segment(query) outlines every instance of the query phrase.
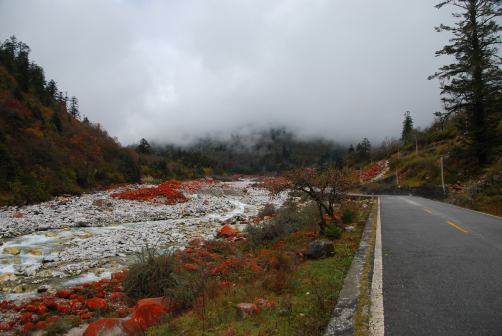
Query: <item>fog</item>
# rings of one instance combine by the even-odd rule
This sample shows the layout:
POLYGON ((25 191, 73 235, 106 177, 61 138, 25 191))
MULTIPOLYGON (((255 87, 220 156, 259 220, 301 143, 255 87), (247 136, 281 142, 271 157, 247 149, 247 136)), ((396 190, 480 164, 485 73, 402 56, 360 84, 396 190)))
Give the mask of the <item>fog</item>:
POLYGON ((305 136, 321 136, 338 141, 352 141, 367 137, 374 141, 399 135, 404 111, 410 110, 417 126, 425 127, 432 121, 434 112, 441 110, 438 82, 426 80, 446 60, 435 58, 433 53, 447 41, 448 36, 434 32, 434 26, 451 21, 448 9, 436 10, 433 1, 402 0, 360 1, 320 0, 185 0, 173 1, 151 0, 55 0, 47 1, 25 0, 0 0, 0 39, 15 35, 31 47, 33 60, 45 69, 47 78, 54 78, 60 88, 79 98, 81 113, 101 125, 124 144, 130 144, 143 137, 156 142, 184 143, 208 135, 222 135, 253 129, 283 126, 305 136))

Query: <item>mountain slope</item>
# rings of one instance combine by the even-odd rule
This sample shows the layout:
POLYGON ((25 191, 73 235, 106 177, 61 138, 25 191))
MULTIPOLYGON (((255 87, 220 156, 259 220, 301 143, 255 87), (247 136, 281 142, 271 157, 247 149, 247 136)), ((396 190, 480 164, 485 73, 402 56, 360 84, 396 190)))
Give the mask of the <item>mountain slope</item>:
POLYGON ((46 200, 55 195, 81 192, 88 189, 114 183, 139 180, 139 172, 136 153, 122 147, 103 130, 98 125, 90 123, 86 118, 80 122, 76 98, 72 99, 70 104, 64 93, 58 91, 54 81, 46 82, 43 69, 29 60, 29 47, 12 37, 0 46, 0 204, 18 204, 46 200))
MULTIPOLYGON (((463 134, 455 125, 460 121, 454 117, 445 124, 436 122, 430 127, 422 131, 414 130, 417 137, 418 151, 414 140, 406 143, 396 142, 381 147, 374 153, 373 158, 377 160, 389 160, 390 168, 386 177, 375 183, 366 184, 364 189, 375 192, 380 191, 406 194, 411 193, 433 198, 440 197, 451 203, 494 214, 502 215, 502 155, 502 149, 499 145, 492 150, 496 153, 486 165, 479 166, 474 156, 470 153, 463 134), (444 179, 447 194, 443 194, 441 171, 441 157, 443 161, 444 179)), ((502 137, 502 128, 499 128, 499 136, 502 137)))

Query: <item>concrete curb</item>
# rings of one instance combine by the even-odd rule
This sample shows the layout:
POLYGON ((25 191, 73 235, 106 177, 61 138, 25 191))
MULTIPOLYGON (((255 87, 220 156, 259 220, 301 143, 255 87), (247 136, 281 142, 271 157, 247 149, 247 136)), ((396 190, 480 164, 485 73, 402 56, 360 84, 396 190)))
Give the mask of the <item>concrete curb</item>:
POLYGON ((323 336, 350 336, 354 334, 354 316, 356 312, 360 290, 360 285, 363 274, 367 254, 371 252, 369 248, 370 246, 369 242, 373 228, 373 208, 366 223, 360 242, 359 247, 355 254, 348 272, 345 278, 343 287, 339 295, 338 301, 333 311, 331 319, 323 336))

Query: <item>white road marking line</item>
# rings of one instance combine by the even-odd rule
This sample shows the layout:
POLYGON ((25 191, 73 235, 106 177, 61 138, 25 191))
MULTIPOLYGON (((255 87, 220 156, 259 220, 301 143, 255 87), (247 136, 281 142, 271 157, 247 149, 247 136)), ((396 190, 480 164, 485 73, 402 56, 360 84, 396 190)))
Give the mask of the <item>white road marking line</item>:
POLYGON ((383 289, 383 272, 382 253, 381 230, 380 207, 380 199, 378 199, 377 219, 377 223, 374 256, 374 266, 371 290, 370 320, 369 327, 371 336, 384 336, 385 332, 384 323, 383 289))

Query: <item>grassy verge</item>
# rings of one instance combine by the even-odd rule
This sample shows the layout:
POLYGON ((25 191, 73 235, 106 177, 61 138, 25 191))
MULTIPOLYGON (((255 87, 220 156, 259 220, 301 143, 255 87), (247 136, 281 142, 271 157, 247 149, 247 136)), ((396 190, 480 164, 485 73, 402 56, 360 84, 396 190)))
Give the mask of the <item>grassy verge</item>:
POLYGON ((370 310, 372 274, 373 269, 374 247, 376 235, 376 226, 378 213, 375 205, 370 215, 372 218, 372 225, 369 239, 368 240, 368 252, 366 256, 363 271, 360 282, 360 294, 358 298, 358 303, 354 319, 354 336, 367 336, 369 333, 370 310))
MULTIPOLYGON (((248 239, 230 243, 226 241, 198 242, 172 258, 179 264, 171 268, 174 272, 168 272, 167 279, 155 279, 155 275, 148 278, 149 285, 153 285, 157 295, 161 292, 174 301, 179 300, 180 293, 174 288, 178 282, 190 299, 183 302, 163 324, 148 331, 148 335, 247 335, 321 335, 328 323, 346 274, 358 245, 370 207, 367 201, 351 201, 344 206, 351 209, 354 223, 346 224, 354 227, 353 231, 342 230, 341 237, 335 241, 335 254, 331 257, 319 260, 303 260, 301 253, 313 239, 322 238, 313 230, 316 226, 316 209, 309 206, 300 208, 293 206, 279 210, 269 222, 249 231, 248 239), (192 289, 183 279, 184 275, 204 279, 203 283, 198 282, 192 289), (247 317, 236 306, 242 303, 248 303, 255 308, 247 317), (176 272, 180 265, 182 271, 176 272)), ((146 269, 136 265, 129 274, 129 280, 139 276, 138 281, 145 282, 145 275, 138 275, 146 269)), ((138 297, 146 296, 144 285, 139 292, 138 297)), ((132 279, 125 288, 136 288, 132 279)), ((134 289, 128 293, 134 297, 134 289)))

